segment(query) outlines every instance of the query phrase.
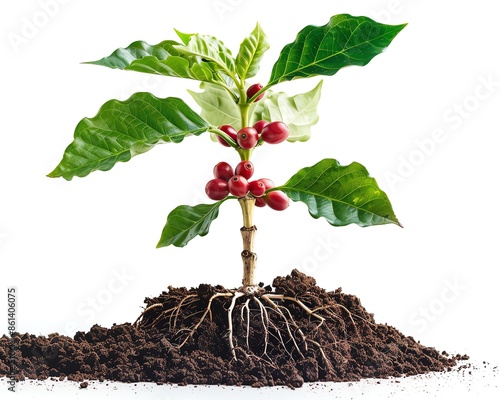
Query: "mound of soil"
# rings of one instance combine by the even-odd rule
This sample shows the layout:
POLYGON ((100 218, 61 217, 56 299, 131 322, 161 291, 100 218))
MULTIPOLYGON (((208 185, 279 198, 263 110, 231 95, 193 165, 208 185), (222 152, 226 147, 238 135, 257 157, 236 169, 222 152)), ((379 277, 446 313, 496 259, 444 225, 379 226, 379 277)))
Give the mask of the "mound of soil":
POLYGON ((383 378, 450 370, 458 360, 468 356, 453 356, 422 345, 390 326, 376 323, 372 315, 365 310, 357 297, 343 293, 340 288, 330 293, 318 287, 314 279, 294 270, 289 276, 276 278, 271 286, 264 287, 256 294, 242 294, 219 286, 201 285, 197 289, 171 288, 156 298, 146 298, 145 310, 136 324, 126 323, 106 328, 95 325, 87 332, 77 332, 73 338, 54 333, 47 337, 18 333, 0 338, 0 376, 14 373, 18 380, 57 378, 75 380, 112 380, 126 382, 147 381, 161 383, 196 384, 250 385, 255 387, 281 385, 300 387, 304 382, 325 381, 355 381, 365 378, 383 378))

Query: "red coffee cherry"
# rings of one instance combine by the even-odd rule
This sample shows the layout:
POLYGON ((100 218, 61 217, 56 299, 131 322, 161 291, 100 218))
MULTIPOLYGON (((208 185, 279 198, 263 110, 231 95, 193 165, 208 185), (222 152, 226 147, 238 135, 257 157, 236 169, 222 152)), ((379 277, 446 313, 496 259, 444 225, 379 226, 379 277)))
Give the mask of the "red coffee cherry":
POLYGON ((264 183, 259 180, 255 180, 257 181, 250 181, 248 185, 248 189, 251 194, 256 197, 260 197, 264 195, 266 190, 264 183))
POLYGON ((206 184, 205 191, 208 197, 213 200, 221 200, 227 197, 229 193, 228 183, 224 180, 216 178, 211 180, 206 184))
POLYGON ((232 195, 239 197, 245 197, 248 192, 248 181, 243 177, 239 175, 234 175, 229 181, 228 183, 229 191, 232 195))
POLYGON ((220 162, 214 166, 213 173, 215 178, 218 178, 223 180, 227 182, 234 174, 233 168, 226 162, 220 162))
POLYGON ((252 162, 248 161, 242 161, 236 166, 234 175, 240 175, 247 179, 247 180, 251 178, 253 175, 254 171, 254 167, 252 162))
POLYGON ((289 205, 289 199, 283 192, 277 191, 276 191, 268 193, 265 197, 265 200, 268 206, 273 209, 279 211, 285 210, 289 205))
POLYGON ((263 197, 259 197, 255 199, 255 206, 258 207, 264 207, 266 206, 266 202, 264 198, 263 197))
MULTIPOLYGON (((218 129, 226 133, 227 134, 236 142, 237 138, 237 131, 230 125, 223 125, 218 128, 218 129)), ((217 139, 219 143, 226 147, 230 147, 230 145, 221 136, 217 135, 217 139)))
POLYGON ((263 120, 258 120, 253 126, 254 129, 260 134, 261 134, 263 129, 268 123, 267 121, 263 120))
POLYGON ((262 178, 258 180, 261 181, 264 185, 266 190, 270 189, 274 187, 275 187, 275 185, 273 181, 267 178, 262 178))
POLYGON ((272 144, 276 144, 280 143, 284 141, 288 138, 289 134, 289 129, 285 123, 278 121, 274 121, 266 125, 262 131, 261 136, 263 140, 267 143, 272 144))
MULTIPOLYGON (((249 87, 248 88, 246 94, 247 92, 247 99, 251 99, 256 93, 260 91, 263 87, 261 84, 257 83, 258 84, 254 84, 249 87)), ((264 95, 264 92, 263 92, 253 101, 256 102, 262 99, 264 95)))
POLYGON ((249 149, 253 148, 257 144, 258 138, 258 134, 256 130, 252 127, 246 127, 241 129, 240 129, 237 134, 237 142, 240 147, 244 149, 249 149))

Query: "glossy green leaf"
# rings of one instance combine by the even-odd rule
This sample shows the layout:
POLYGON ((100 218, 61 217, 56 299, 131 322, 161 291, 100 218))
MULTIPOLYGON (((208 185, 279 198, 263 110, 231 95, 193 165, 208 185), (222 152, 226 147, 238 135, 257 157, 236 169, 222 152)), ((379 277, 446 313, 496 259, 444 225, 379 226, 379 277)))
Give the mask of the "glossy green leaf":
POLYGON ((321 95, 322 81, 320 81, 316 87, 310 91, 305 93, 289 96, 284 92, 275 93, 270 90, 266 92, 266 97, 257 103, 252 120, 255 122, 262 119, 268 121, 283 121, 290 128, 290 134, 287 140, 291 142, 300 141, 307 141, 311 135, 311 126, 317 123, 319 117, 317 113, 317 108, 321 95))
POLYGON ((108 171, 117 163, 129 161, 133 156, 146 152, 158 143, 167 142, 179 143, 188 135, 199 135, 207 130, 209 125, 185 103, 181 99, 173 98, 160 99, 148 93, 136 93, 125 101, 111 100, 104 104, 95 117, 82 119, 75 129, 73 142, 66 148, 61 163, 47 176, 52 177, 62 177, 70 181, 74 176, 83 177, 96 170, 108 171))
POLYGON ((367 17, 356 17, 346 14, 332 16, 328 24, 321 26, 308 26, 301 30, 294 41, 283 48, 278 59, 273 68, 268 86, 298 78, 305 78, 320 75, 332 76, 341 68, 352 65, 365 66, 371 59, 385 50, 394 38, 407 24, 389 25, 378 23, 367 17))
POLYGON ((193 56, 201 58, 202 62, 209 65, 212 70, 218 71, 230 76, 236 72, 235 65, 235 61, 229 49, 218 39, 212 36, 196 34, 192 34, 189 38, 187 45, 179 45, 175 46, 175 49, 188 56, 193 56))
POLYGON ((190 39, 194 34, 188 34, 181 32, 176 29, 174 29, 174 30, 178 36, 182 41, 185 44, 183 45, 187 45, 188 44, 190 39))
POLYGON ((374 178, 370 177, 365 167, 355 162, 347 166, 343 166, 333 159, 325 159, 310 167, 304 168, 297 172, 288 182, 283 185, 272 189, 284 191, 293 201, 300 201, 306 204, 312 217, 316 218, 323 217, 333 226, 343 226, 353 223, 363 227, 368 226, 392 223, 400 225, 395 215, 388 197, 378 186, 374 178))
POLYGON ((197 236, 204 236, 208 233, 211 224, 218 216, 219 207, 226 200, 222 200, 213 204, 201 204, 193 207, 185 205, 178 206, 169 214, 157 247, 163 247, 171 245, 178 247, 184 247, 191 240, 197 236))
POLYGON ((177 55, 180 53, 172 47, 176 45, 180 44, 174 41, 167 40, 155 45, 150 45, 143 41, 138 41, 131 43, 127 48, 119 48, 110 55, 99 60, 86 62, 83 64, 90 64, 103 66, 115 69, 127 69, 136 61, 148 57, 153 57, 162 61, 173 55, 177 55))
POLYGON ((258 72, 260 67, 260 63, 264 54, 269 48, 269 44, 266 36, 259 23, 248 37, 244 39, 240 46, 239 52, 236 58, 236 70, 239 77, 243 80, 254 77, 258 72))
POLYGON ((115 69, 128 70, 174 77, 184 78, 208 82, 217 82, 219 79, 208 63, 203 62, 195 57, 181 52, 175 48, 181 44, 174 41, 164 41, 156 45, 150 45, 142 41, 137 41, 125 48, 120 48, 114 51, 111 55, 95 61, 85 63, 90 64, 104 66, 115 69))
POLYGON ((237 105, 229 93, 223 88, 217 85, 203 82, 200 85, 201 92, 188 91, 201 108, 200 115, 213 126, 220 126, 226 124, 232 125, 237 131, 241 126, 241 120, 240 111, 237 105))

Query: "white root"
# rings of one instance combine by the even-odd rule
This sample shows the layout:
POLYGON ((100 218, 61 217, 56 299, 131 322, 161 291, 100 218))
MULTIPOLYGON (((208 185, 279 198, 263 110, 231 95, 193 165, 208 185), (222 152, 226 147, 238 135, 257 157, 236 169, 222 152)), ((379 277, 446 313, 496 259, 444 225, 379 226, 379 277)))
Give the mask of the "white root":
POLYGON ((281 310, 279 306, 274 303, 268 295, 263 295, 262 298, 268 302, 273 308, 282 318, 284 322, 290 338, 291 339, 293 343, 295 348, 301 356, 303 358, 305 357, 304 356, 299 347, 291 330, 290 325, 286 317, 281 310))
POLYGON ((265 307, 262 303, 258 298, 254 297, 254 300, 258 305, 260 309, 261 315, 262 324, 264 328, 264 348, 263 355, 267 355, 268 342, 269 334, 269 316, 265 307))
POLYGON ((230 293, 217 293, 212 296, 209 300, 207 307, 205 311, 200 319, 190 331, 189 335, 187 336, 179 346, 179 348, 182 348, 189 339, 193 336, 196 331, 201 325, 210 311, 211 313, 211 305, 214 299, 218 298, 219 297, 229 297, 234 296, 234 293, 228 292, 230 293))
POLYGON ((234 294, 234 295, 227 313, 228 313, 228 317, 229 339, 229 343, 231 351, 232 354, 234 359, 238 359, 237 358, 233 341, 233 330, 232 313, 234 309, 236 302, 236 301, 239 297, 244 296, 244 294, 240 292, 238 292, 234 294))
MULTIPOLYGON (((175 329, 179 324, 179 319, 188 320, 201 313, 201 317, 192 327, 178 329, 176 334, 186 335, 178 347, 182 348, 194 335, 209 315, 212 320, 212 303, 218 298, 232 298, 227 310, 228 338, 230 351, 233 359, 237 359, 236 349, 238 344, 234 329, 233 315, 239 298, 245 298, 241 304, 240 317, 245 334, 246 347, 250 352, 244 354, 248 357, 257 357, 265 362, 264 357, 272 361, 268 353, 271 337, 282 345, 285 352, 294 360, 294 350, 302 359, 308 350, 308 344, 314 345, 318 350, 327 368, 333 371, 333 367, 321 344, 314 340, 310 333, 318 330, 322 327, 331 332, 327 319, 337 320, 345 328, 345 323, 342 317, 334 311, 341 309, 346 312, 356 330, 356 326, 353 316, 365 320, 349 311, 345 306, 339 304, 322 306, 311 308, 298 298, 274 293, 251 292, 247 290, 236 290, 227 292, 213 294, 209 299, 205 309, 193 313, 186 317, 182 315, 182 310, 188 310, 190 305, 200 300, 197 294, 185 295, 175 307, 160 311, 158 316, 146 326, 153 326, 165 316, 169 319, 170 328, 175 329), (251 325, 252 315, 257 311, 264 334, 263 350, 261 356, 252 355, 250 347, 251 325), (310 332, 305 333, 295 320, 290 309, 285 305, 292 302, 317 322, 310 332), (252 300, 258 308, 250 307, 252 300), (276 312, 271 319, 270 310, 276 312)), ((163 303, 157 303, 150 306, 143 311, 134 324, 143 323, 145 314, 154 309, 165 306, 163 303)))
POLYGON ((249 342, 250 330, 250 311, 249 304, 251 299, 249 296, 246 301, 244 305, 241 309, 241 318, 242 322, 245 322, 244 312, 245 310, 247 315, 246 320, 246 344, 247 348, 250 348, 249 342))
POLYGON ((272 299, 285 300, 290 301, 297 304, 300 307, 308 314, 320 320, 320 324, 318 325, 316 329, 317 329, 325 322, 325 318, 319 315, 314 311, 312 310, 307 306, 300 300, 293 297, 281 295, 279 294, 268 294, 270 295, 265 295, 272 299))
MULTIPOLYGON (((177 323, 177 318, 178 320, 179 313, 184 302, 189 299, 197 296, 196 294, 192 294, 183 298, 180 302, 176 308, 175 317, 173 322, 173 326, 171 323, 171 326, 174 330, 177 323)), ((171 313, 170 322, 171 320, 172 315, 171 313)), ((189 304, 191 304, 190 302, 189 304)))
POLYGON ((150 306, 145 309, 144 310, 139 316, 134 323, 134 325, 138 325, 137 324, 149 310, 159 307, 161 307, 164 305, 161 303, 156 303, 150 306))

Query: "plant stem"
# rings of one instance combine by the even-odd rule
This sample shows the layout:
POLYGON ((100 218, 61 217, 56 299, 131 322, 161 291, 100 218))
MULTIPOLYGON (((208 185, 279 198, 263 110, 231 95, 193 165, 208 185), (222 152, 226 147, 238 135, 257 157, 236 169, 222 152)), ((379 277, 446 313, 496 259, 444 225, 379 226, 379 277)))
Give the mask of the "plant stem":
POLYGON ((249 116, 250 104, 246 103, 240 103, 239 106, 240 107, 241 121, 242 128, 245 127, 249 126, 249 116))
POLYGON ((238 105, 240 110, 241 122, 241 127, 247 127, 249 124, 249 115, 250 107, 251 103, 248 102, 244 81, 242 81, 238 87, 239 94, 239 98, 238 105))
MULTIPOLYGON (((240 110, 241 122, 241 128, 248 127, 250 122, 250 106, 251 104, 247 102, 247 98, 246 93, 243 85, 240 89, 240 99, 238 105, 240 110)), ((242 161, 250 160, 253 150, 254 149, 245 149, 239 148, 238 152, 242 161)))
MULTIPOLYGON (((243 244, 243 250, 241 254, 243 263, 243 276, 242 283, 244 288, 255 287, 254 280, 257 256, 254 251, 254 241, 257 228, 253 223, 253 215, 255 200, 252 196, 246 196, 238 199, 242 210, 243 218, 243 226, 240 231, 242 236, 243 244)), ((250 109, 250 105, 247 100, 244 82, 241 82, 239 89, 240 96, 238 105, 240 110, 241 120, 241 128, 249 126, 250 109)), ((239 148, 238 152, 242 161, 250 159, 253 149, 243 149, 239 148)))
POLYGON ((217 128, 213 127, 208 128, 208 132, 214 133, 219 136, 223 138, 230 146, 237 149, 238 147, 237 143, 226 133, 217 128))
POLYGON ((246 196, 238 199, 243 213, 243 222, 244 224, 241 231, 243 242, 243 250, 241 254, 243 263, 243 278, 242 283, 244 287, 255 286, 254 279, 257 256, 254 252, 254 240, 257 228, 253 223, 253 213, 255 202, 255 198, 246 196))
POLYGON ((238 148, 237 150, 240 156, 241 161, 248 161, 250 160, 253 149, 246 149, 238 148))

